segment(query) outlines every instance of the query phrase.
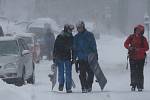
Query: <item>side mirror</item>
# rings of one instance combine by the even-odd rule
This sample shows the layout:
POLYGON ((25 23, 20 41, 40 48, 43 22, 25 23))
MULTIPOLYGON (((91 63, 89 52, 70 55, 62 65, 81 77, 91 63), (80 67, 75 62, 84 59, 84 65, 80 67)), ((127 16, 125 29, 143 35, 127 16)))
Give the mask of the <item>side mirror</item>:
POLYGON ((30 53, 30 51, 28 50, 23 50, 22 55, 25 55, 30 53))

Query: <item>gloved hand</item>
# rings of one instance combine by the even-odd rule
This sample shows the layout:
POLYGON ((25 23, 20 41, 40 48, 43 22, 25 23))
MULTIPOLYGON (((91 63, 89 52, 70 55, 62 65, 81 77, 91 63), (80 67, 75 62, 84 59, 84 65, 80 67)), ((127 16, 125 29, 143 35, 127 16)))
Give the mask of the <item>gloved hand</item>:
POLYGON ((130 51, 135 51, 136 49, 136 48, 131 46, 127 49, 130 51))

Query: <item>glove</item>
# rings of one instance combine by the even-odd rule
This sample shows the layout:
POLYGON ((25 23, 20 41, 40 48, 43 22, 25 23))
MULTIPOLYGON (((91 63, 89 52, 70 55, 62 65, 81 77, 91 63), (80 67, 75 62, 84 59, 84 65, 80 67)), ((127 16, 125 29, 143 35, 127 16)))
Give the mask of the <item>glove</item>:
POLYGON ((79 72, 79 61, 77 61, 79 60, 75 61, 75 69, 78 74, 79 72))
POLYGON ((130 51, 135 51, 137 49, 135 47, 131 47, 131 46, 127 49, 130 51))

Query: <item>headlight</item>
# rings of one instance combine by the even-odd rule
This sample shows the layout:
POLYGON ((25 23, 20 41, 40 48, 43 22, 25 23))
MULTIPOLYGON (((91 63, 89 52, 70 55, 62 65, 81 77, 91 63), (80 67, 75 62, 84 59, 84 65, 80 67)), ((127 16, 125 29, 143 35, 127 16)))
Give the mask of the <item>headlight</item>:
POLYGON ((15 63, 8 63, 10 64, 6 64, 4 67, 4 69, 17 68, 17 64, 15 63))

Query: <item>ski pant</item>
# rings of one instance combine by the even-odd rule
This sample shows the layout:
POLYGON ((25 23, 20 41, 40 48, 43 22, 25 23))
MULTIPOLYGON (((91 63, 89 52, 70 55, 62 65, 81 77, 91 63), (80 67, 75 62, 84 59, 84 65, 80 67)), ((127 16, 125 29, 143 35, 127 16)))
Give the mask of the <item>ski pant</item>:
POLYGON ((143 89, 144 87, 144 74, 143 76, 144 67, 145 59, 139 60, 135 60, 131 59, 129 60, 130 62, 130 69, 131 83, 130 85, 134 87, 137 87, 139 89, 143 89))
POLYGON ((58 66, 58 79, 59 85, 63 85, 64 87, 64 82, 66 82, 66 90, 70 90, 72 85, 72 66, 70 60, 59 59, 59 60, 56 61, 56 62, 58 66))
POLYGON ((80 73, 79 77, 81 84, 82 89, 85 89, 92 88, 93 81, 94 77, 94 74, 90 67, 88 63, 88 61, 80 60, 79 61, 79 67, 80 73))

